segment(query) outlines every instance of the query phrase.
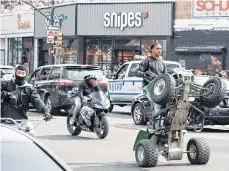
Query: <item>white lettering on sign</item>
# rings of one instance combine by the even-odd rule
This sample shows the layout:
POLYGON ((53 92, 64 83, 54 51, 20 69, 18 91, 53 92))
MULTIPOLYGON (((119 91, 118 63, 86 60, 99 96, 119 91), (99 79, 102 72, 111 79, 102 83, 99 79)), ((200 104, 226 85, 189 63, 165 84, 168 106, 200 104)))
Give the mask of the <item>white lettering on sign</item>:
POLYGON ((229 17, 229 0, 193 0, 193 5, 192 3, 193 9, 193 17, 229 17))
POLYGON ((133 27, 141 27, 142 25, 142 18, 147 18, 148 16, 148 12, 135 12, 137 13, 132 12, 126 13, 127 12, 122 12, 114 13, 116 12, 111 13, 107 12, 104 15, 104 25, 105 27, 109 27, 114 28, 112 27, 119 28, 121 29, 119 30, 124 30, 124 28, 128 27, 132 28, 133 27))

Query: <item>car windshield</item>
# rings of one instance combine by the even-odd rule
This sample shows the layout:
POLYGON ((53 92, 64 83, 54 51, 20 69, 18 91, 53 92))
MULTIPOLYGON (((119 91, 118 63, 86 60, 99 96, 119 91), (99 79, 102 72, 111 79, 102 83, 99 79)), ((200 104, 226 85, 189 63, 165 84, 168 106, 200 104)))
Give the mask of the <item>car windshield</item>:
POLYGON ((102 80, 106 78, 105 77, 101 71, 99 69, 95 68, 80 68, 73 67, 69 68, 65 68, 64 71, 64 77, 65 79, 76 80, 84 80, 84 78, 85 76, 90 74, 91 75, 95 76, 98 80, 102 80))
POLYGON ((8 128, 2 127, 1 128, 1 171, 15 171, 19 170, 24 171, 63 171, 63 169, 38 146, 35 143, 19 133, 8 128))
POLYGON ((169 73, 173 73, 173 69, 178 68, 180 68, 180 66, 176 64, 172 64, 166 63, 165 64, 167 68, 167 72, 169 73))

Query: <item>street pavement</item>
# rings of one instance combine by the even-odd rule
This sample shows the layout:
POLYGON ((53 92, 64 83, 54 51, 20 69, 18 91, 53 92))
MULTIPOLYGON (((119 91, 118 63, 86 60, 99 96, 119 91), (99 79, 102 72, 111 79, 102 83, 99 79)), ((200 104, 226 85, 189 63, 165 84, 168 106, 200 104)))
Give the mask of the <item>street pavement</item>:
MULTIPOLYGON (((139 168, 135 160, 135 152, 132 150, 134 142, 139 130, 145 129, 145 126, 140 126, 134 125, 129 112, 131 108, 127 107, 115 107, 113 112, 108 114, 108 117, 110 125, 110 130, 107 138, 102 140, 98 138, 95 133, 83 132, 78 136, 76 137, 71 136, 68 132, 66 124, 66 116, 54 116, 54 119, 49 122, 42 122, 36 129, 38 139, 53 151, 75 171, 139 171, 143 170, 156 171, 165 171, 163 170, 172 171, 194 171, 192 170, 201 171, 214 171, 218 169, 218 171, 229 171, 229 126, 224 126, 219 129, 215 126, 210 129, 205 129, 202 133, 187 132, 185 136, 185 144, 184 148, 186 148, 187 141, 192 137, 197 137, 195 136, 203 137, 207 140, 211 148, 211 157, 209 163, 205 165, 190 165, 186 153, 181 161, 167 161, 160 155, 158 163, 155 168, 139 168), (228 131, 222 131, 222 129, 226 130, 228 131)), ((29 115, 31 119, 38 119, 43 115, 40 115, 35 112, 30 112, 29 115)), ((33 121, 35 125, 37 121, 33 121)))

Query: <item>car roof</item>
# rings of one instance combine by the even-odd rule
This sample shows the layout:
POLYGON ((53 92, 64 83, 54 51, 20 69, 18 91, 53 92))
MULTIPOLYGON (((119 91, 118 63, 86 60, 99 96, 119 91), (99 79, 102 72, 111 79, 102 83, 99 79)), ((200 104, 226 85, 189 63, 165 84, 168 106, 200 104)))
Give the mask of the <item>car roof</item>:
MULTIPOLYGON (((175 64, 180 65, 180 63, 175 61, 165 60, 163 60, 164 63, 169 64, 175 64)), ((125 63, 139 63, 143 61, 144 60, 135 60, 133 61, 129 61, 125 63)))
POLYGON ((20 142, 29 143, 33 143, 37 145, 39 149, 39 147, 48 155, 54 160, 63 168, 67 171, 72 171, 72 169, 65 163, 54 153, 51 150, 44 146, 44 145, 34 138, 19 130, 12 127, 8 126, 4 124, 0 124, 1 126, 0 143, 15 143, 20 142))
POLYGON ((58 64, 54 65, 46 65, 38 67, 37 69, 49 67, 72 67, 87 68, 92 68, 99 69, 98 66, 89 65, 79 64, 58 64))

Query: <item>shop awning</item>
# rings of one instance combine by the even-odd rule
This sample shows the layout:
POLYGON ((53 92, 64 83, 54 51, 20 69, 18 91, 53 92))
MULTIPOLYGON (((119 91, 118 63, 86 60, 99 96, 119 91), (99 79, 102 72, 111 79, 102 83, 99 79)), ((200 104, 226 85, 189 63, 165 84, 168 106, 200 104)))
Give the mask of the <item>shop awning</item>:
POLYGON ((175 52, 180 53, 184 53, 199 52, 223 52, 225 48, 225 45, 214 45, 216 46, 210 45, 195 45, 183 46, 185 45, 181 46, 179 45, 175 48, 175 52))

